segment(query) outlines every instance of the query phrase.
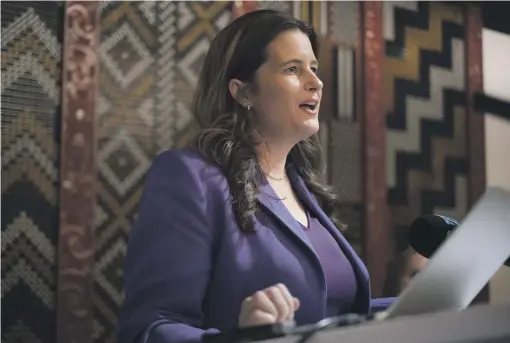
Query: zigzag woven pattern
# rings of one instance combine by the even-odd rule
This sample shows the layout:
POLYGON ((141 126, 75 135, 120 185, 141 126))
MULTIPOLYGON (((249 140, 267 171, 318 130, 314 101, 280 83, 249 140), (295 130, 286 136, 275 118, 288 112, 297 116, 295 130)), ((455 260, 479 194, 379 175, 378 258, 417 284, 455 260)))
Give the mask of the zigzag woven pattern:
POLYGON ((2 233, 1 238, 2 272, 1 294, 2 306, 2 342, 43 342, 51 343, 55 342, 56 249, 58 238, 58 183, 59 129, 58 125, 60 98, 61 62, 61 48, 63 6, 55 2, 1 2, 2 22, 1 100, 2 112, 2 233))
POLYGON ((405 243, 405 229, 416 216, 426 213, 442 213, 459 219, 466 213, 467 189, 466 126, 465 97, 465 63, 463 13, 460 8, 438 3, 384 2, 386 51, 384 66, 384 85, 387 114, 387 153, 388 197, 397 231, 397 248, 402 249, 405 243))

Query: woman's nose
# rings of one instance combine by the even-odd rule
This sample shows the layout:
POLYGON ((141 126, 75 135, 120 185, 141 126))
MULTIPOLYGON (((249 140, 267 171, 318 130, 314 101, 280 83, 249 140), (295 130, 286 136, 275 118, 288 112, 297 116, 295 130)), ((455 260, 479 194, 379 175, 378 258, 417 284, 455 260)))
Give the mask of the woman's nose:
POLYGON ((322 90, 323 86, 323 83, 315 73, 311 72, 310 71, 310 76, 306 84, 306 90, 309 91, 318 91, 322 90))

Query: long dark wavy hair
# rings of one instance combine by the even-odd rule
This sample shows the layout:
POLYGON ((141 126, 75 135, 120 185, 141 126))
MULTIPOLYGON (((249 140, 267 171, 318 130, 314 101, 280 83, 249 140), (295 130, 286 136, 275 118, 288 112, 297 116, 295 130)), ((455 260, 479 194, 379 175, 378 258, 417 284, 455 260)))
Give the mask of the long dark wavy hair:
MULTIPOLYGON (((249 111, 235 101, 229 90, 229 81, 234 78, 254 85, 256 71, 267 60, 266 47, 279 34, 288 30, 300 30, 309 37, 314 53, 318 55, 318 41, 316 33, 311 26, 287 13, 274 10, 259 10, 243 15, 232 22, 219 33, 211 44, 202 69, 193 101, 193 110, 200 130, 191 141, 191 146, 207 159, 221 168, 225 174, 230 188, 234 213, 241 231, 246 232, 253 232, 253 215, 257 209, 257 199, 261 169, 256 156, 255 147, 259 143, 255 134, 257 120, 254 111, 249 111)), ((331 187, 321 181, 312 164, 320 152, 319 138, 315 135, 298 143, 291 150, 287 162, 295 167, 309 189, 315 196, 323 209, 337 225, 341 225, 333 215, 337 199, 331 187)))

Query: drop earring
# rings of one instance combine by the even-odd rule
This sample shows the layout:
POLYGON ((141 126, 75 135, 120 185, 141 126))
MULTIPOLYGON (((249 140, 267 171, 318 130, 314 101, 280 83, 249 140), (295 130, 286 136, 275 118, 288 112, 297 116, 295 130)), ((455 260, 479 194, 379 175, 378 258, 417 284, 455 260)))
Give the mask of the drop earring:
POLYGON ((248 111, 252 110, 251 109, 251 105, 248 105, 247 108, 248 111))

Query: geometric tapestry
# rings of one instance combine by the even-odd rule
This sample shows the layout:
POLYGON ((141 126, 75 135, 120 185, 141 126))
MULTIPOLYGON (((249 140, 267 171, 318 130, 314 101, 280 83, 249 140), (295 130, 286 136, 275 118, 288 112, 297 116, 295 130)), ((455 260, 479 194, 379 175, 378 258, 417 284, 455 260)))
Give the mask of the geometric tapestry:
POLYGON ((50 2, 1 2, 2 25, 1 40, 2 47, 1 66, 2 74, 1 79, 2 163, 1 186, 1 259, 2 343, 31 342, 54 343, 56 322, 56 284, 57 276, 56 255, 58 239, 59 211, 58 191, 59 181, 60 92, 61 74, 62 36, 64 3, 50 2))
POLYGON ((460 219, 467 213, 467 189, 468 165, 466 141, 466 124, 465 21, 464 11, 460 6, 435 2, 406 2, 383 2, 384 20, 385 57, 382 69, 383 73, 384 105, 387 116, 387 170, 388 200, 391 221, 395 231, 396 252, 405 249, 407 242, 406 231, 414 219, 422 214, 437 213, 460 219))
POLYGON ((93 336, 95 342, 115 342, 115 329, 119 309, 123 299, 123 272, 125 251, 130 227, 135 217, 147 171, 157 153, 183 144, 194 131, 193 118, 190 110, 192 98, 203 62, 211 41, 219 31, 229 22, 231 15, 229 2, 135 2, 131 1, 117 2, 102 2, 100 18, 101 31, 100 42, 99 105, 97 117, 97 193, 95 255, 95 270, 93 336))

